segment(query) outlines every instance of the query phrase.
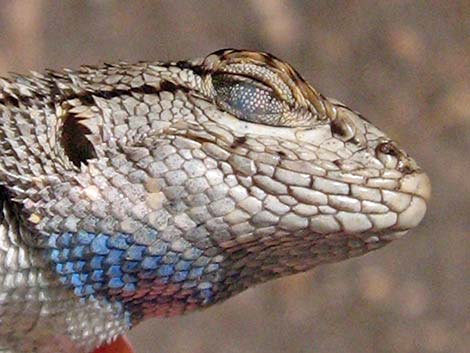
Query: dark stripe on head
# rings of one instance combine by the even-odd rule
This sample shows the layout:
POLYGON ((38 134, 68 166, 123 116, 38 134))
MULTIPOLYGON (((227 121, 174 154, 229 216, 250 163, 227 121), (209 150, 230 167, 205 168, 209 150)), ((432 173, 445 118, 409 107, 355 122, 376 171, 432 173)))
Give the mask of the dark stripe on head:
POLYGON ((137 87, 133 87, 128 89, 116 89, 107 91, 103 90, 93 91, 76 94, 68 95, 60 100, 62 102, 74 99, 78 99, 83 105, 88 106, 94 105, 93 97, 97 97, 106 99, 110 99, 123 96, 130 95, 134 93, 143 94, 158 94, 164 91, 172 92, 173 93, 177 91, 189 92, 190 90, 186 87, 182 85, 176 84, 170 81, 161 80, 158 87, 145 84, 141 86, 137 87))

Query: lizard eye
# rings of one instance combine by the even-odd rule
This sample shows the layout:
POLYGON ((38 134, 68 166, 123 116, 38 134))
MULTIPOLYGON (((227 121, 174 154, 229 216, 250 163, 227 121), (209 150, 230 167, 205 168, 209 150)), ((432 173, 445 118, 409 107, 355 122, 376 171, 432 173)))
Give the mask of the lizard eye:
POLYGON ((283 114, 288 108, 284 102, 276 97, 275 93, 271 88, 260 82, 243 76, 228 74, 213 75, 212 82, 216 95, 215 99, 217 104, 222 108, 242 120, 269 125, 281 125, 279 121, 283 114))
POLYGON ((222 109, 242 120, 260 124, 282 127, 310 127, 316 124, 326 116, 321 96, 288 64, 268 54, 255 52, 228 49, 216 52, 206 57, 202 65, 204 74, 203 79, 208 86, 208 91, 212 92, 215 103, 222 109))

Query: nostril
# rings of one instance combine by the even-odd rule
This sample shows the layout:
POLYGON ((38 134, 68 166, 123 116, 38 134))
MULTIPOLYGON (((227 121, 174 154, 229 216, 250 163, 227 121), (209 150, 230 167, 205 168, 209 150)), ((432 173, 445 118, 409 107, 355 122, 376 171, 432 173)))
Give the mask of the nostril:
POLYGON ((398 169, 401 173, 405 174, 405 175, 414 173, 417 170, 414 168, 406 161, 407 162, 400 162, 398 165, 398 169))
POLYGON ((382 163, 386 168, 392 169, 396 169, 399 164, 399 151, 392 143, 388 142, 384 142, 377 145, 375 150, 376 156, 382 163))
POLYGON ((411 174, 419 170, 419 169, 415 162, 409 157, 394 143, 390 141, 386 141, 388 142, 383 142, 377 145, 376 149, 376 153, 377 157, 387 168, 396 169, 400 172, 405 175, 411 174))
POLYGON ((388 155, 399 158, 400 154, 401 154, 399 149, 393 144, 390 142, 384 142, 379 144, 378 144, 376 148, 376 153, 378 154, 382 153, 388 155))

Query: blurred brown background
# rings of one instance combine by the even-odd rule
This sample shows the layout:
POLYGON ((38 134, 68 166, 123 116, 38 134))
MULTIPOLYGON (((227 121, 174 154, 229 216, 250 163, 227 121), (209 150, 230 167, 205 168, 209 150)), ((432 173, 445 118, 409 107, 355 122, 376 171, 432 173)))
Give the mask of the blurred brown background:
POLYGON ((221 47, 251 48, 268 51, 288 61, 324 94, 338 98, 358 110, 400 142, 429 174, 433 183, 433 200, 423 224, 404 239, 367 256, 334 265, 324 266, 308 273, 262 285, 209 310, 178 318, 151 320, 135 328, 130 335, 138 353, 245 353, 249 352, 382 353, 470 352, 470 181, 470 1, 239 1, 39 1, 2 1, 0 5, 0 73, 68 67, 112 61, 165 60, 202 56, 221 47))

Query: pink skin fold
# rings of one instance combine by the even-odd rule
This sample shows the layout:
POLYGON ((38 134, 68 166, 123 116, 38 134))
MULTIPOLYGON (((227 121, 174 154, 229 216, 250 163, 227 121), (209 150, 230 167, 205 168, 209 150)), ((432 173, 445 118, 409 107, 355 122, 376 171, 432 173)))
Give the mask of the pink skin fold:
POLYGON ((134 351, 131 346, 128 340, 125 336, 119 336, 116 340, 109 344, 106 344, 94 350, 92 353, 134 353, 134 351))

